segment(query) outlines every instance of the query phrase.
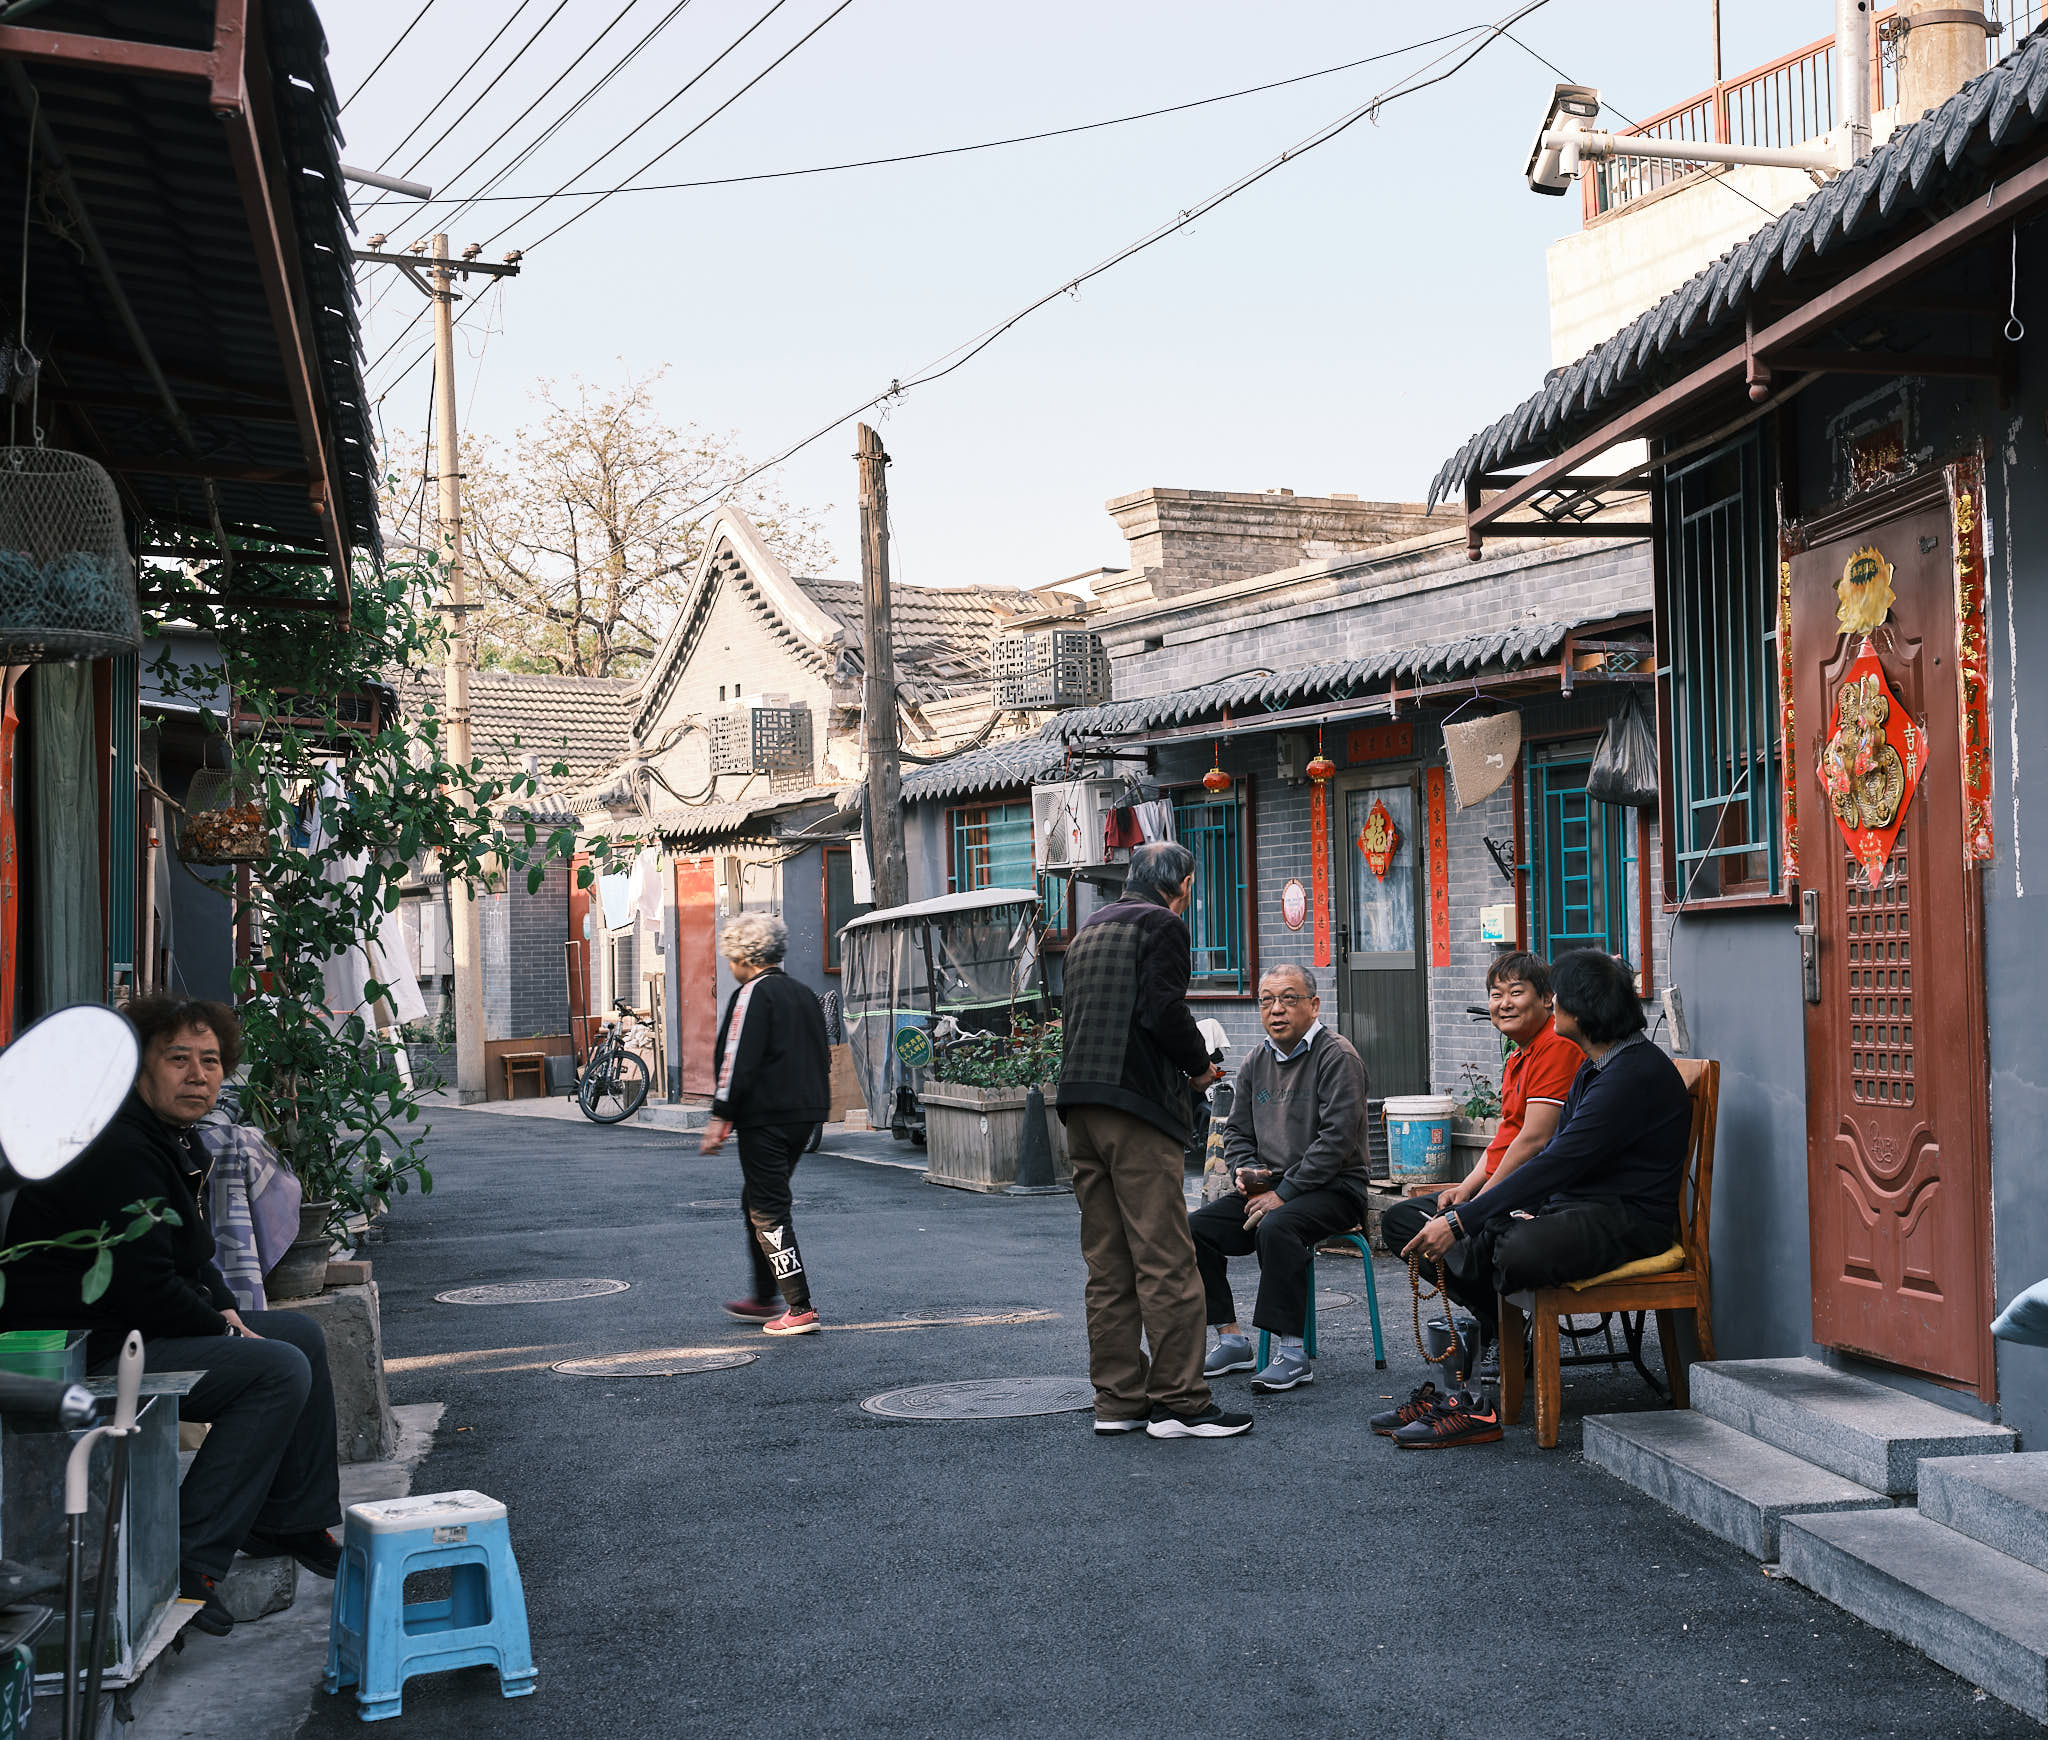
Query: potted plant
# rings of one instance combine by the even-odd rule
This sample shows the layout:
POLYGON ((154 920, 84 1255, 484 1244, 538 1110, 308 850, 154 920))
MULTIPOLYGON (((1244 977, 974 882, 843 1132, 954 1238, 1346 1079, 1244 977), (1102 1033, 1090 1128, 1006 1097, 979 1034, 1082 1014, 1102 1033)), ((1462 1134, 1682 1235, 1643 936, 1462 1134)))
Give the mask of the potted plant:
POLYGON ((1452 1139, 1454 1169, 1460 1177, 1468 1174, 1478 1163, 1498 1131, 1501 1105, 1497 1084, 1476 1066, 1469 1063, 1463 1066, 1461 1089, 1454 1109, 1452 1139))
POLYGON ((926 1112, 927 1182, 992 1193, 1003 1191, 1015 1182, 1031 1088, 1041 1088, 1056 1181, 1071 1181, 1063 1129, 1050 1106, 1059 1071, 1061 1031, 1058 1021, 1040 1024, 1018 1016, 1011 1034, 971 1034, 937 1051, 920 1096, 926 1112))

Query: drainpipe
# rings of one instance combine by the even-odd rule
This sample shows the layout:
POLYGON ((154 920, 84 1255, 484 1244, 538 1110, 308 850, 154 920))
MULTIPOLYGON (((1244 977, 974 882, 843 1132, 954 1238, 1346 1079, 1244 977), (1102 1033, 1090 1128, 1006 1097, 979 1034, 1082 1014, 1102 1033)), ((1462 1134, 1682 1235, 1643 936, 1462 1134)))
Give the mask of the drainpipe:
POLYGON ((1918 119, 1924 112, 1940 106, 1985 69, 1985 39, 1990 32, 1980 0, 1905 0, 1896 13, 1898 110, 1901 121, 1918 119))
POLYGON ((1871 20, 1869 0, 1837 0, 1834 60, 1837 76, 1837 117, 1841 135, 1842 167, 1847 168, 1871 153, 1871 20))

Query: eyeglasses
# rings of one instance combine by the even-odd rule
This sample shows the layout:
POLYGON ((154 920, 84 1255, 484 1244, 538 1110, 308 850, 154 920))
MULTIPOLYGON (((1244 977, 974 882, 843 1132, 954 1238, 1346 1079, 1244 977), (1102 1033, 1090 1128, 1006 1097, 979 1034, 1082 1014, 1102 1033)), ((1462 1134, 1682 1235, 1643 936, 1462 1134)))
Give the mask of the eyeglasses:
POLYGON ((1312 999, 1291 992, 1277 995, 1260 995, 1257 1000, 1257 1005, 1261 1011, 1274 1008, 1283 1008, 1290 1009, 1302 1006, 1312 999))

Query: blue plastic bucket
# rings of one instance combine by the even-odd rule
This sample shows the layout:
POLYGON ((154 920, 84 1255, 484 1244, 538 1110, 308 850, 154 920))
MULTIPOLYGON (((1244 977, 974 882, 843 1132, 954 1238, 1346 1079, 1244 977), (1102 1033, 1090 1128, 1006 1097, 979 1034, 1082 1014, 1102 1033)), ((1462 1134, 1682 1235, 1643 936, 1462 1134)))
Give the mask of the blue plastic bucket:
POLYGON ((1391 1174, 1396 1181, 1431 1182, 1445 1181, 1450 1176, 1452 1119, 1455 1101, 1449 1095, 1423 1095, 1388 1098, 1384 1104, 1391 1174))

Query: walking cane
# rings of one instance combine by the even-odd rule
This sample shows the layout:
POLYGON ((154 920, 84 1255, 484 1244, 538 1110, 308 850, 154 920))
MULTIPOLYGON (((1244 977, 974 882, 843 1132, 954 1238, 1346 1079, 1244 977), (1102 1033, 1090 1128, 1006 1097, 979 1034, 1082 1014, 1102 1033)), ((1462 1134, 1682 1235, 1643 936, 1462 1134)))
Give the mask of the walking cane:
POLYGON ((112 1424, 91 1429, 73 1446, 66 1464, 65 1497, 68 1531, 66 1598, 66 1658, 62 1713, 63 1740, 77 1740, 96 1733, 110 1599, 115 1579, 116 1544, 128 1470, 129 1440, 133 1436, 143 1364, 142 1338, 137 1330, 129 1332, 118 1364, 115 1413, 112 1424), (78 1654, 84 1527, 89 1500, 88 1473, 92 1450, 102 1436, 112 1439, 112 1456, 89 1653, 83 1727, 79 1726, 78 1654))

